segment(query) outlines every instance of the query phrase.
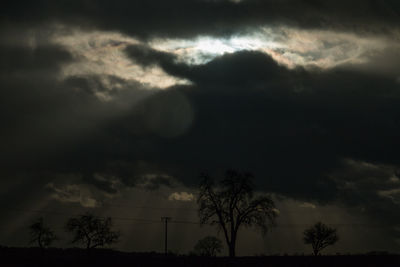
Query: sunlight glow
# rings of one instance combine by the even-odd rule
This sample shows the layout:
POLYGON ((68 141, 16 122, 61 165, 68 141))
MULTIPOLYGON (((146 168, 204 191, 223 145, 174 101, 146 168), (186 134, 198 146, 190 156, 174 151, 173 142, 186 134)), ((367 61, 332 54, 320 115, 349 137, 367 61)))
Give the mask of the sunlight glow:
POLYGON ((204 64, 223 54, 227 54, 245 50, 252 51, 260 51, 268 53, 269 49, 274 49, 280 47, 280 45, 269 39, 264 30, 261 34, 260 32, 247 35, 239 35, 226 38, 215 38, 207 36, 201 36, 192 40, 180 39, 154 39, 149 44, 152 48, 177 55, 179 61, 195 65, 204 64))
MULTIPOLYGON (((164 89, 175 85, 192 84, 188 80, 170 75, 156 64, 145 67, 137 63, 126 55, 125 50, 129 45, 142 45, 158 51, 174 54, 179 62, 191 65, 205 64, 220 56, 241 51, 257 51, 268 55, 279 64, 290 69, 297 67, 327 69, 342 65, 355 65, 367 62, 369 55, 394 45, 381 37, 359 36, 349 33, 340 33, 332 31, 301 30, 287 27, 263 27, 255 28, 251 31, 226 37, 217 38, 210 36, 199 36, 193 39, 155 38, 147 42, 130 37, 117 32, 110 32, 98 31, 86 32, 76 29, 57 31, 63 33, 54 36, 53 42, 63 46, 74 56, 75 60, 63 66, 61 80, 73 76, 97 75, 102 77, 103 86, 112 90, 118 90, 116 83, 107 81, 107 76, 113 76, 126 81, 139 82, 144 88, 153 89, 164 89)), ((104 90, 95 93, 98 98, 104 101, 110 101, 113 95, 104 90)))
POLYGON ((175 54, 179 61, 189 64, 204 64, 219 56, 240 51, 258 51, 269 55, 279 64, 291 68, 302 66, 306 68, 311 67, 317 67, 323 69, 328 69, 339 65, 350 64, 355 65, 364 63, 368 61, 368 55, 384 50, 387 47, 396 45, 383 38, 372 36, 360 36, 350 33, 344 33, 325 30, 301 30, 293 28, 283 27, 259 27, 248 33, 235 35, 230 37, 220 38, 215 38, 208 36, 201 36, 191 40, 181 39, 154 39, 149 44, 152 48, 166 52, 175 54))

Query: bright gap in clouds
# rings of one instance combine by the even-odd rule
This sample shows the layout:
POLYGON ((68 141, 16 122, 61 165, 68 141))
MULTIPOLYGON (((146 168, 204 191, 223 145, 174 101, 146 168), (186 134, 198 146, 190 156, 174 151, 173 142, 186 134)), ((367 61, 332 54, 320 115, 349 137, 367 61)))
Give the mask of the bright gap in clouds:
POLYGON ((179 61, 189 64, 204 64, 221 55, 243 51, 258 51, 269 55, 279 64, 290 68, 294 68, 298 66, 309 67, 317 67, 323 69, 327 69, 335 67, 339 65, 348 64, 354 65, 366 63, 370 54, 381 51, 388 47, 393 46, 393 42, 380 37, 370 36, 358 36, 354 34, 330 31, 314 30, 301 30, 293 28, 283 27, 269 28, 271 27, 260 27, 249 33, 237 35, 225 38, 218 38, 207 36, 201 36, 191 40, 181 39, 155 39, 150 42, 150 46, 158 50, 175 54, 179 61))
POLYGON ((252 51, 260 51, 268 53, 269 50, 275 49, 279 48, 279 44, 272 40, 264 33, 256 33, 249 35, 240 35, 227 38, 218 38, 207 36, 201 36, 190 40, 184 39, 155 39, 150 42, 150 46, 155 49, 170 53, 177 55, 179 61, 195 65, 204 64, 223 54, 233 53, 245 50, 252 51))
MULTIPOLYGON (((147 43, 120 33, 100 31, 85 32, 75 29, 71 29, 53 37, 53 42, 63 46, 75 57, 75 61, 64 66, 62 72, 62 78, 67 78, 72 76, 99 75, 105 88, 118 89, 118 85, 107 80, 107 76, 114 76, 127 81, 139 82, 145 88, 163 89, 180 84, 190 84, 190 81, 167 74, 161 67, 154 65, 145 68, 128 57, 124 51, 129 45, 143 45, 161 51, 176 55, 178 61, 193 65, 204 64, 222 55, 242 51, 258 51, 269 55, 279 64, 291 69, 298 66, 309 67, 317 67, 321 69, 327 69, 346 64, 356 65, 367 62, 369 55, 382 50, 394 44, 383 38, 367 36, 358 36, 354 34, 329 31, 320 31, 301 30, 284 27, 259 27, 248 33, 234 35, 230 37, 218 38, 210 36, 201 36, 191 39, 163 38, 154 38, 147 43)), ((101 100, 111 100, 111 95, 100 91, 96 94, 101 100)))

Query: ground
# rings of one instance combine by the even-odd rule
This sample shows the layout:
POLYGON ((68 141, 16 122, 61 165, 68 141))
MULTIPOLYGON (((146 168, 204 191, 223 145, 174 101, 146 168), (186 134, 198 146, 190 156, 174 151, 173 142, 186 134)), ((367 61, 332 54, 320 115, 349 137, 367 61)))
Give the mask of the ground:
POLYGON ((72 266, 76 267, 83 266, 183 266, 189 266, 193 267, 200 266, 260 266, 283 267, 309 267, 318 266, 329 267, 338 266, 342 267, 351 266, 361 266, 365 267, 380 266, 400 266, 400 255, 391 255, 382 253, 365 255, 349 255, 311 256, 266 256, 240 257, 233 259, 225 257, 217 257, 213 258, 179 255, 172 255, 166 256, 162 254, 154 252, 144 253, 131 253, 109 250, 94 250, 89 253, 81 249, 55 249, 41 250, 37 248, 8 248, 2 247, 0 250, 0 266, 72 266))

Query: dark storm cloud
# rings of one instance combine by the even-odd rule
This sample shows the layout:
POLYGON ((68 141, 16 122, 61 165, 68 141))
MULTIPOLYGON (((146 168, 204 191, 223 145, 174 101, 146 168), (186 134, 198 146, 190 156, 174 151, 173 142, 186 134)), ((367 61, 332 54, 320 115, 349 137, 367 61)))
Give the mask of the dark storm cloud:
MULTIPOLYGON (((288 195, 327 201, 333 199, 337 192, 333 182, 323 178, 345 157, 398 164, 394 148, 399 144, 396 138, 399 131, 397 102, 399 95, 397 81, 340 69, 324 72, 308 73, 301 69, 289 70, 279 66, 269 57, 257 52, 244 52, 223 56, 201 66, 191 67, 173 62, 173 56, 149 53, 138 61, 139 53, 134 54, 129 50, 133 60, 143 64, 160 64, 168 72, 190 79, 196 85, 174 88, 153 94, 142 102, 111 118, 109 112, 115 113, 115 104, 103 103, 93 96, 93 90, 104 90, 94 77, 69 78, 60 85, 52 81, 2 81, 14 93, 3 91, 8 104, 2 106, 6 118, 9 123, 5 128, 11 131, 13 122, 17 127, 16 132, 20 134, 22 126, 33 121, 35 126, 28 124, 29 134, 21 135, 21 149, 16 150, 14 158, 26 147, 40 148, 44 144, 50 145, 63 142, 74 133, 79 137, 49 159, 45 159, 43 164, 33 163, 36 168, 46 166, 49 160, 54 171, 83 172, 88 178, 97 172, 120 177, 128 184, 135 184, 128 181, 144 174, 154 172, 171 174, 191 185, 200 170, 233 167, 253 170, 265 188, 288 195), (103 122, 96 124, 93 117, 103 118, 103 122), (58 90, 42 91, 55 86, 58 90)), ((23 158, 31 153, 26 151, 23 158)))
POLYGON ((20 72, 38 70, 54 72, 58 70, 60 63, 68 62, 72 61, 72 57, 68 52, 61 48, 57 46, 53 45, 42 46, 35 48, 30 49, 24 46, 8 46, 0 45, 0 56, 2 60, 0 62, 0 70, 2 74, 9 73, 13 73, 16 71, 20 72))
POLYGON ((174 55, 164 52, 159 51, 154 49, 152 49, 145 45, 131 45, 126 48, 125 51, 133 60, 144 67, 148 67, 154 65, 160 65, 164 67, 164 68, 168 68, 168 66, 175 66, 174 61, 176 61, 176 57, 174 55))
MULTIPOLYGON (((372 222, 383 227, 388 236, 398 237, 397 225, 400 218, 396 213, 400 189, 396 172, 400 165, 398 158, 400 126, 399 115, 400 86, 394 75, 351 70, 346 66, 326 71, 316 70, 308 72, 301 68, 290 70, 279 66, 268 56, 255 52, 240 52, 220 57, 202 66, 184 68, 171 57, 168 64, 165 54, 159 62, 167 72, 187 78, 196 84, 190 88, 178 88, 174 89, 187 96, 196 114, 192 128, 177 140, 157 140, 157 148, 146 160, 163 162, 159 166, 189 185, 193 185, 194 177, 203 169, 208 169, 213 175, 229 167, 254 171, 260 190, 271 191, 292 198, 325 203, 337 203, 348 208, 360 208, 370 217, 372 222), (177 168, 165 168, 178 164, 177 168)), ((147 64, 156 62, 147 53, 147 64)), ((141 56, 137 53, 130 53, 134 60, 141 56)), ((148 98, 149 103, 155 100, 148 98)), ((391 240, 392 246, 397 245, 391 240)))
MULTIPOLYGON (((94 95, 98 92, 106 92, 112 96, 117 90, 113 88, 105 88, 100 81, 100 77, 90 76, 73 77, 66 79, 60 78, 62 65, 72 62, 72 57, 67 51, 60 47, 46 44, 37 46, 33 48, 21 45, 16 47, 4 45, 1 50, 0 71, 0 114, 2 126, 1 154, 3 170, 7 170, 24 172, 28 170, 48 171, 59 164, 49 165, 49 161, 56 154, 68 154, 68 146, 72 143, 84 140, 95 134, 96 128, 146 95, 152 94, 148 91, 142 90, 140 84, 110 76, 101 77, 102 79, 106 78, 112 83, 122 84, 118 97, 122 97, 117 104, 104 102, 94 95)), ((58 157, 54 157, 56 163, 58 157)))
POLYGON ((254 52, 244 52, 223 56, 203 66, 189 67, 173 62, 174 57, 166 55, 155 56, 146 50, 147 56, 131 53, 132 59, 145 65, 160 64, 167 72, 176 74, 175 64, 180 68, 180 75, 194 82, 193 86, 177 87, 155 93, 119 116, 100 125, 89 139, 81 139, 68 148, 68 152, 57 157, 54 165, 64 165, 66 171, 86 170, 89 176, 96 172, 118 177, 127 184, 135 185, 134 180, 147 173, 168 174, 178 178, 188 185, 194 185, 199 172, 204 169, 215 170, 233 167, 255 171, 260 183, 265 189, 295 197, 323 201, 332 201, 337 195, 337 184, 325 177, 340 165, 343 158, 354 158, 368 161, 398 164, 394 148, 398 146, 397 136, 399 132, 397 101, 399 97, 397 81, 346 70, 337 69, 326 72, 307 73, 302 69, 288 70, 279 66, 267 56, 254 52))
MULTIPOLYGON (((190 66, 184 63, 179 63, 177 57, 172 54, 155 50, 143 45, 132 45, 125 49, 126 54, 135 62, 145 67, 157 65, 163 68, 169 74, 178 77, 185 78, 193 82, 199 87, 206 86, 205 90, 210 86, 217 86, 221 89, 226 87, 230 91, 239 89, 249 83, 257 83, 264 86, 269 82, 274 82, 286 77, 285 75, 290 72, 285 67, 277 65, 273 59, 260 52, 241 52, 234 55, 230 54, 217 58, 206 64, 190 66), (246 67, 244 72, 244 65, 246 67)), ((301 69, 296 70, 305 73, 301 69)), ((255 84, 249 89, 252 90, 255 84)))
POLYGON ((212 171, 233 167, 254 171, 264 189, 290 196, 326 202, 335 199, 338 193, 337 184, 325 177, 340 165, 343 158, 353 158, 367 161, 399 164, 395 153, 399 131, 397 102, 399 97, 397 80, 347 69, 308 72, 301 68, 289 70, 276 64, 270 57, 258 52, 241 52, 220 57, 204 65, 190 66, 176 62, 175 56, 142 46, 130 46, 126 51, 133 61, 144 66, 159 65, 169 74, 189 79, 194 85, 171 88, 165 91, 142 92, 139 86, 111 76, 111 82, 124 83, 129 90, 113 90, 105 87, 96 76, 71 77, 61 82, 55 79, 59 66, 71 60, 67 52, 55 46, 46 46, 33 49, 3 48, 2 68, 3 74, 2 106, 6 132, 3 144, 6 166, 36 171, 81 173, 84 181, 94 184, 106 191, 114 192, 108 182, 94 179, 95 173, 108 177, 116 177, 128 185, 136 185, 135 181, 146 174, 171 175, 190 185, 195 185, 198 173, 206 168, 212 171), (118 100, 109 102, 100 101, 93 94, 105 91, 118 100), (137 105, 121 104, 129 96, 138 99, 138 94, 147 95, 137 105), (22 71, 25 75, 24 80, 12 76, 22 71), (45 76, 35 74, 41 70, 53 74, 45 76))
POLYGON ((338 196, 339 204, 349 208, 356 209, 367 215, 370 219, 370 223, 376 225, 380 226, 387 236, 393 237, 387 241, 393 247, 399 246, 394 242, 398 242, 400 235, 398 229, 398 225, 400 220, 400 216, 397 211, 399 203, 400 181, 397 175, 399 165, 381 164, 377 164, 369 163, 364 161, 345 159, 341 167, 336 170, 330 175, 337 185, 338 189, 338 196))
POLYGON ((297 1, 273 0, 269 1, 247 0, 236 3, 229 1, 190 1, 186 0, 164 1, 76 1, 39 1, 22 3, 16 2, 9 2, 3 6, 1 14, 2 20, 8 23, 16 23, 20 24, 58 22, 98 28, 106 30, 115 30, 141 37, 164 36, 192 36, 201 34, 226 35, 246 30, 250 27, 259 26, 263 24, 282 24, 313 29, 321 28, 374 33, 391 32, 394 28, 398 29, 400 8, 398 2, 393 0, 379 1, 316 1, 302 0, 297 1))

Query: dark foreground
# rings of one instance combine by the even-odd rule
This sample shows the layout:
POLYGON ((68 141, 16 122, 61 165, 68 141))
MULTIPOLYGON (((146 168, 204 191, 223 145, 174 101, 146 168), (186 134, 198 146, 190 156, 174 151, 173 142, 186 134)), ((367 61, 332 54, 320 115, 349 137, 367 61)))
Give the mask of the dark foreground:
POLYGON ((188 266, 192 267, 203 266, 260 266, 283 267, 311 267, 350 266, 348 267, 361 266, 365 267, 374 266, 400 266, 400 255, 351 255, 321 256, 317 257, 311 256, 276 256, 254 257, 240 257, 233 259, 222 257, 212 258, 192 256, 170 256, 166 257, 158 253, 128 253, 110 250, 93 250, 89 255, 86 251, 79 249, 49 249, 43 252, 39 249, 27 248, 3 248, 0 248, 0 266, 71 266, 75 267, 86 266, 160 266, 188 266))

